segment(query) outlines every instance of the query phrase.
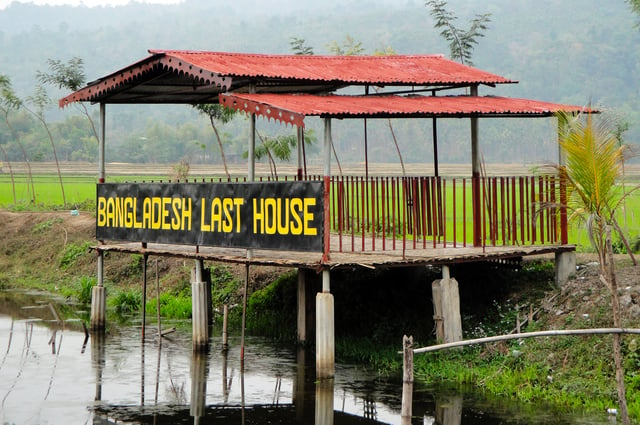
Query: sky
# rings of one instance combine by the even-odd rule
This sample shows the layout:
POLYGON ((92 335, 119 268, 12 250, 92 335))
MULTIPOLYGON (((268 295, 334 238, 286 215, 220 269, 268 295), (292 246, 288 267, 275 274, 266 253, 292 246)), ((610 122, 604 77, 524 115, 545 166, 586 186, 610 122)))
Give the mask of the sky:
MULTIPOLYGON (((3 9, 9 6, 12 2, 30 3, 38 5, 49 5, 58 6, 63 5, 80 6, 84 5, 89 7, 104 6, 120 6, 131 2, 131 0, 0 0, 0 9, 3 9)), ((181 0, 135 0, 142 3, 167 4, 175 4, 180 3, 181 0)))

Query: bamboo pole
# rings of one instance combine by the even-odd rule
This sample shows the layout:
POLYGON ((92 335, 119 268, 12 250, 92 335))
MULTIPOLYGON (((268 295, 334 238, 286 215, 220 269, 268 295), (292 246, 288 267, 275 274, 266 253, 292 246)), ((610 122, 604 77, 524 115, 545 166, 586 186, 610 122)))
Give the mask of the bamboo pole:
POLYGON ((414 354, 438 351, 445 349, 480 344, 484 344, 494 342, 536 337, 559 336, 582 335, 613 334, 640 334, 640 329, 626 328, 596 328, 592 329, 553 330, 495 336, 441 344, 415 349, 413 350, 414 354))
POLYGON ((156 298, 157 321, 158 337, 160 341, 162 336, 161 319, 161 313, 160 296, 159 281, 158 264, 158 260, 156 257, 155 262, 155 276, 156 298))

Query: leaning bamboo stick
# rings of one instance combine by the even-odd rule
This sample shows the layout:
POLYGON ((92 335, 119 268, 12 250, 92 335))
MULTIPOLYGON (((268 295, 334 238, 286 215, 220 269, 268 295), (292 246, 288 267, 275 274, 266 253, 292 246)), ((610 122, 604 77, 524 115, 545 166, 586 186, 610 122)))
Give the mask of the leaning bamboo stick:
POLYGON ((558 336, 579 335, 610 334, 640 334, 640 329, 620 328, 595 328, 593 329, 552 330, 522 333, 479 338, 435 345, 426 347, 418 348, 413 350, 415 354, 438 351, 445 349, 480 344, 484 344, 494 342, 536 337, 558 336))

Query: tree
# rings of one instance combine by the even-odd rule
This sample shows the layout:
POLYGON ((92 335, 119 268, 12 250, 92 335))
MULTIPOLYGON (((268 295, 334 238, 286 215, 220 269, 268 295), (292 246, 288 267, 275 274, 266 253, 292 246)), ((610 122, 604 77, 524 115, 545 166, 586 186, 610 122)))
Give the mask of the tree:
POLYGON ((44 87, 40 84, 37 84, 35 94, 27 98, 27 101, 33 104, 36 109, 35 111, 24 105, 23 107, 40 121, 47 133, 52 149, 57 169, 63 202, 63 207, 66 206, 66 199, 62 177, 56 149, 52 134, 45 118, 44 111, 45 107, 50 103, 50 99, 44 87))
POLYGON ((444 0, 426 0, 425 5, 431 9, 431 15, 436 19, 435 28, 441 29, 440 35, 448 42, 452 59, 457 60, 463 64, 474 66, 471 60, 474 47, 478 42, 478 38, 483 37, 490 21, 491 13, 478 14, 471 21, 469 29, 465 30, 455 27, 454 22, 457 18, 454 14, 446 9, 448 3, 444 0))
POLYGON ((235 110, 226 107, 219 104, 198 104, 193 107, 200 113, 208 117, 216 138, 220 151, 226 176, 230 179, 230 174, 228 170, 223 144, 220 135, 216 126, 216 121, 225 124, 232 120, 236 113, 235 110))
POLYGON ((21 151, 27 168, 29 182, 30 182, 32 198, 30 201, 35 204, 36 200, 36 194, 30 163, 25 150, 18 133, 11 124, 9 117, 9 112, 12 110, 18 110, 23 107, 23 102, 16 94, 13 89, 9 78, 0 74, 0 111, 3 111, 5 122, 21 151))
POLYGON ((354 56, 363 54, 365 50, 362 46, 362 42, 356 42, 351 36, 347 35, 345 39, 341 45, 334 41, 327 46, 328 50, 333 54, 339 56, 354 56))
MULTIPOLYGON (((254 154, 256 159, 268 158, 272 176, 276 178, 278 177, 277 168, 274 157, 283 161, 290 161, 292 156, 293 149, 297 146, 297 135, 282 135, 275 137, 264 137, 258 134, 262 144, 256 148, 254 154)), ((310 145, 317 140, 316 139, 311 129, 304 134, 304 144, 310 145)), ((248 151, 244 151, 243 157, 248 158, 248 151)))
MULTIPOLYGON (((86 79, 83 62, 82 58, 74 57, 65 64, 61 60, 49 59, 47 61, 50 73, 37 71, 36 76, 37 80, 42 84, 50 84, 56 86, 60 89, 64 88, 73 92, 77 91, 85 85, 86 79)), ((89 122, 96 141, 99 141, 99 136, 93 120, 86 106, 83 102, 78 102, 83 114, 89 122)))
POLYGON ((313 48, 305 45, 305 40, 295 37, 291 37, 290 42, 291 49, 295 55, 314 55, 313 48))
POLYGON ((640 0, 627 0, 627 2, 631 7, 633 12, 637 14, 638 15, 640 15, 640 0))
MULTIPOLYGON (((616 233, 623 242, 635 264, 635 260, 616 218, 617 209, 631 192, 621 194, 617 184, 622 172, 625 149, 619 142, 616 124, 605 117, 595 122, 592 115, 573 117, 561 112, 558 116, 560 124, 559 144, 566 159, 566 165, 557 165, 561 181, 566 182, 567 192, 567 206, 571 212, 570 219, 585 222, 590 241, 599 258, 600 266, 600 279, 610 292, 614 327, 621 327, 620 305, 615 273, 611 240, 612 233, 616 233)), ((617 389, 620 408, 620 414, 623 424, 629 424, 620 341, 620 334, 613 334, 613 358, 615 365, 617 389)))

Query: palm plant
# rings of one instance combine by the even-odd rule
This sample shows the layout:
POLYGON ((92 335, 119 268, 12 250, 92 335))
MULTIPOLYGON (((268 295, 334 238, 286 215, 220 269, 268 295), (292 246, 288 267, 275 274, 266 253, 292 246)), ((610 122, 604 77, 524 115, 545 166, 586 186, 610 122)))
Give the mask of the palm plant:
MULTIPOLYGON (((596 121, 590 113, 585 116, 572 116, 561 112, 558 116, 560 127, 559 140, 561 152, 565 157, 565 164, 557 167, 561 180, 565 182, 567 190, 567 208, 571 211, 570 220, 582 220, 586 227, 590 241, 599 258, 600 268, 600 279, 611 293, 613 324, 617 329, 621 327, 620 305, 614 267, 611 236, 614 231, 625 246, 635 265, 636 263, 626 238, 616 220, 616 214, 625 197, 633 191, 621 192, 617 183, 622 174, 626 148, 618 142, 615 122, 603 116, 596 121)), ((613 356, 615 365, 617 389, 620 408, 620 414, 623 424, 629 424, 620 341, 620 334, 613 334, 613 356)))

